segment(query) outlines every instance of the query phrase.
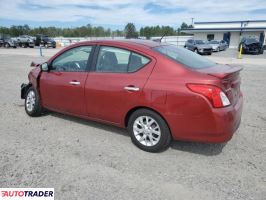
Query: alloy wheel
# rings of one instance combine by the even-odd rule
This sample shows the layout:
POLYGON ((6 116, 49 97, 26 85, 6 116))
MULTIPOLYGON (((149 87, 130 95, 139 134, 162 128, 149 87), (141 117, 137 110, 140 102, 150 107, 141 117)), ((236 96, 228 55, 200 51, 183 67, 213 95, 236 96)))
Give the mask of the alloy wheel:
POLYGON ((138 142, 145 146, 154 146, 160 141, 161 135, 161 130, 159 125, 156 120, 149 116, 139 116, 134 122, 133 127, 133 131, 134 135, 138 142))
POLYGON ((27 96, 26 103, 26 108, 28 112, 32 112, 34 108, 36 101, 36 99, 34 91, 29 91, 27 96))

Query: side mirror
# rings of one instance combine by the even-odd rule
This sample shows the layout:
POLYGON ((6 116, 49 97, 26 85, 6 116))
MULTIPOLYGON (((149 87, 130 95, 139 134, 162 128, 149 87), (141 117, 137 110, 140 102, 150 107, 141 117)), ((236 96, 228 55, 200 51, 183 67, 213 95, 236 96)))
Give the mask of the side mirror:
POLYGON ((48 71, 49 69, 48 63, 42 63, 44 64, 40 64, 42 65, 40 66, 42 71, 48 71))

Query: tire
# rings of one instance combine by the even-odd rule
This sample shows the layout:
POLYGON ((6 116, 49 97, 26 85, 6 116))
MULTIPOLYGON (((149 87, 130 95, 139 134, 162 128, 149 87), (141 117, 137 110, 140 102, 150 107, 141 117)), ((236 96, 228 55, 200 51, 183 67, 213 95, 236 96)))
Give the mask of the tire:
POLYGON ((195 47, 194 52, 197 52, 195 53, 200 54, 199 50, 196 48, 195 47))
POLYGON ((11 46, 7 43, 5 43, 4 46, 5 48, 9 48, 11 46))
POLYGON ((38 92, 33 88, 35 87, 30 87, 27 91, 25 97, 25 110, 28 115, 32 117, 36 117, 41 115, 43 110, 41 104, 40 105, 40 100, 38 92))
POLYGON ((156 112, 146 109, 140 109, 132 113, 129 119, 128 123, 128 127, 127 127, 131 137, 132 142, 138 147, 143 150, 149 152, 158 152, 166 149, 170 144, 172 139, 170 131, 168 126, 164 119, 158 114, 156 112), (146 123, 148 122, 152 123, 149 125, 146 123), (151 121, 154 120, 153 122, 151 121), (142 131, 139 130, 144 130, 142 131))

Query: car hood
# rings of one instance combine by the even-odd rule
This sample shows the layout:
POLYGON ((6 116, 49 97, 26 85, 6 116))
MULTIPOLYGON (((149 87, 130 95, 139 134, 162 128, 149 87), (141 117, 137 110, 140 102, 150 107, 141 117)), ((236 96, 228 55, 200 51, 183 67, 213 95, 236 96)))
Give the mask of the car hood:
POLYGON ((219 45, 220 44, 208 44, 214 48, 217 48, 219 45))

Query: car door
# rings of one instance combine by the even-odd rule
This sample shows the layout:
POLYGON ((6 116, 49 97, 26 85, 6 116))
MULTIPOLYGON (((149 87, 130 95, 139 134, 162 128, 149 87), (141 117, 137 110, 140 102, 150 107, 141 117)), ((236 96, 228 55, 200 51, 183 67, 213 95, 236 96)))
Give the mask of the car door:
POLYGON ((123 123, 125 114, 132 108, 139 104, 143 96, 142 92, 145 84, 148 78, 151 73, 155 63, 155 59, 135 52, 117 47, 103 46, 98 47, 98 55, 95 61, 94 70, 89 73, 85 87, 85 98, 88 114, 91 117, 117 124, 123 123))
POLYGON ((86 110, 84 102, 84 89, 85 83, 88 73, 88 61, 92 53, 92 46, 81 46, 70 49, 64 52, 49 63, 49 72, 42 72, 40 79, 40 92, 42 103, 47 108, 54 110, 73 114, 78 115, 86 115, 86 110))

